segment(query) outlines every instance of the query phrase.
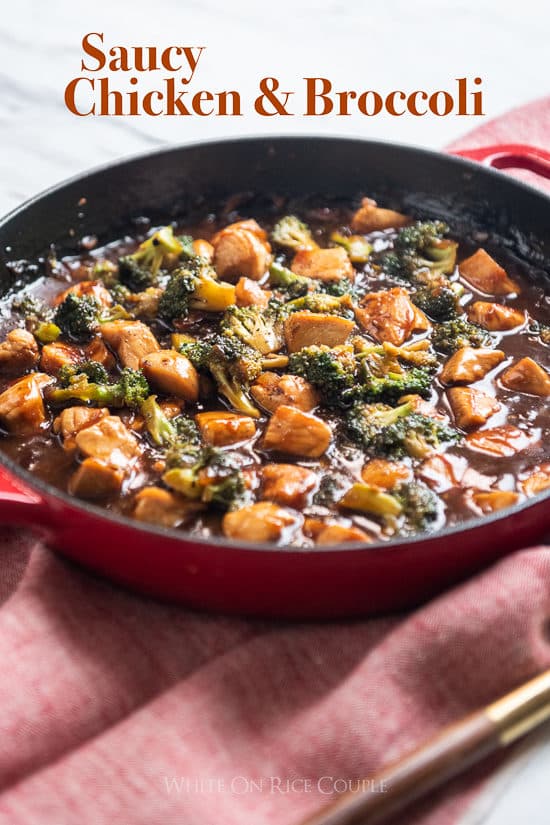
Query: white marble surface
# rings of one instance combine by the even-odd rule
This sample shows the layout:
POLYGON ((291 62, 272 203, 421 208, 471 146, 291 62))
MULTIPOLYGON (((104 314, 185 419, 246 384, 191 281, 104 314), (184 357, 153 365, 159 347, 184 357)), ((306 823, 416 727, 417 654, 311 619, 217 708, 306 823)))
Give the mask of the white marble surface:
MULTIPOLYGON (((394 118, 339 117, 266 119, 248 111, 242 118, 77 118, 65 110, 63 88, 71 78, 80 74, 81 38, 88 31, 103 32, 108 44, 206 45, 196 77, 196 89, 240 89, 244 100, 253 99, 258 80, 265 75, 278 75, 286 88, 299 88, 303 76, 324 75, 339 89, 447 88, 457 76, 482 76, 487 117, 494 117, 515 106, 549 93, 548 72, 549 10, 545 0, 525 0, 520 4, 506 0, 394 0, 390 3, 361 0, 278 0, 275 5, 244 0, 230 5, 223 0, 138 2, 134 0, 96 0, 88 4, 67 0, 4 0, 0 17, 0 214, 46 187, 94 165, 166 144, 249 133, 310 132, 365 136, 439 148, 479 124, 479 119, 458 117, 394 118)), ((464 825, 545 825, 550 819, 550 733, 547 729, 535 737, 498 774, 464 820, 464 825)))

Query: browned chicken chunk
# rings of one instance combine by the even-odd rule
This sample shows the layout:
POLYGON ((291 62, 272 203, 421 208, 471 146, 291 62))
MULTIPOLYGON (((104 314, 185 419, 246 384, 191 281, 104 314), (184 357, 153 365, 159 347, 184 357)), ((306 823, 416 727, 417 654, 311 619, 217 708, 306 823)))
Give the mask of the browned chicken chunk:
POLYGON ((293 406, 305 412, 313 410, 319 403, 319 396, 313 386, 303 378, 291 375, 279 375, 275 373, 266 371, 261 374, 251 388, 251 393, 255 401, 268 412, 273 413, 280 405, 293 406))
POLYGON ((76 346, 60 342, 54 342, 43 346, 40 361, 40 366, 43 371, 56 377, 62 367, 75 365, 84 360, 82 350, 76 346))
POLYGON ((214 248, 213 263, 219 277, 232 282, 243 276, 256 281, 260 280, 267 270, 271 262, 271 248, 266 239, 266 234, 255 221, 243 221, 231 225, 218 232, 211 241, 214 248))
POLYGON ((187 358, 174 350, 160 350, 156 352, 152 352, 142 358, 140 365, 146 378, 154 388, 161 392, 183 398, 187 401, 193 403, 197 401, 199 396, 199 377, 195 368, 187 358))
POLYGON ((197 511, 197 506, 195 502, 187 502, 171 492, 155 486, 150 486, 144 488, 137 493, 134 500, 133 517, 140 521, 160 525, 166 527, 176 527, 186 522, 190 516, 195 515, 197 511))
POLYGON ((299 526, 302 519, 299 515, 270 502, 263 501, 253 504, 233 512, 226 513, 221 523, 225 537, 254 542, 277 542, 284 538, 288 540, 299 526))
POLYGON ((455 456, 447 455, 438 455, 436 454, 425 460, 420 467, 418 473, 420 478, 433 489, 440 493, 460 486, 466 463, 464 459, 455 456))
POLYGON ((333 248, 299 250, 294 257, 290 269, 296 274, 325 282, 335 282, 346 278, 353 282, 355 275, 355 270, 345 250, 340 247, 333 248))
POLYGON ((351 220, 351 227, 355 232, 366 233, 393 228, 398 229, 411 223, 411 219, 405 215, 392 210, 378 207, 375 201, 369 198, 364 198, 361 203, 361 207, 356 211, 351 220))
POLYGON ((241 277, 238 281, 235 287, 235 298, 237 306, 245 307, 246 306, 256 306, 262 308, 266 308, 269 302, 272 293, 268 290, 263 289, 257 282, 249 278, 241 277))
POLYGON ((521 488, 526 495, 531 496, 550 488, 550 463, 543 464, 528 475, 527 478, 523 479, 520 484, 521 488))
POLYGON ((470 347, 463 347, 453 354, 448 360, 441 371, 440 378, 443 383, 448 385, 458 383, 470 384, 481 379, 506 358, 503 351, 484 348, 477 349, 470 347))
POLYGON ((12 330, 7 334, 5 339, 0 345, 0 373, 7 375, 13 375, 22 373, 35 367, 39 359, 39 353, 38 346, 34 337, 31 333, 24 329, 17 328, 12 330))
POLYGON ((116 351, 123 366, 135 369, 139 369, 142 358, 151 353, 160 351, 160 347, 150 328, 144 323, 137 321, 118 320, 101 324, 101 332, 108 345, 116 351))
POLYGON ((199 428, 203 440, 207 443, 216 446, 225 446, 245 441, 253 437, 256 432, 256 426, 254 420, 248 416, 230 412, 211 412, 198 413, 194 418, 199 428))
POLYGON ((116 468, 98 459, 90 457, 84 460, 69 481, 69 493, 85 500, 100 500, 118 494, 121 490, 124 474, 120 468, 116 468))
POLYGON ((496 303, 481 301, 477 301, 468 307, 468 317, 470 321, 490 331, 507 331, 522 326, 525 322, 525 313, 515 308, 496 303))
POLYGON ((483 249, 479 250, 460 264, 459 269, 460 275, 475 288, 482 292, 493 295, 503 295, 520 292, 518 285, 511 280, 504 269, 483 249))
POLYGON ((316 489, 318 480, 314 472, 304 467, 288 464, 268 464, 263 468, 262 475, 263 486, 262 493, 262 499, 271 501, 297 509, 301 509, 309 503, 311 493, 316 489))
POLYGON ((53 425, 54 432, 58 433, 63 440, 63 448, 69 451, 75 449, 76 445, 75 436, 82 430, 94 424, 110 414, 108 408, 95 408, 80 406, 66 407, 55 419, 53 425))
POLYGON ((93 298, 101 307, 109 307, 113 302, 111 295, 107 289, 103 285, 100 281, 88 280, 84 280, 68 288, 55 297, 54 305, 60 304, 69 294, 73 294, 78 297, 84 297, 93 298))
POLYGON ((76 434, 75 441, 78 448, 85 456, 97 459, 112 467, 127 468, 130 462, 139 453, 139 447, 137 439, 124 425, 120 417, 110 415, 102 418, 97 423, 82 430, 76 434))
POLYGON ((103 365, 107 370, 111 370, 115 365, 115 359, 113 355, 100 337, 95 337, 84 349, 84 353, 86 360, 95 361, 103 365))
POLYGON ((500 378, 502 384, 507 388, 518 392, 527 393, 538 396, 545 397, 550 396, 550 376, 546 370, 529 357, 524 357, 505 370, 500 378))
POLYGON ((404 464, 384 459, 372 459, 362 468, 361 475, 363 482, 370 486, 385 490, 390 490, 411 479, 411 469, 404 464))
POLYGON ((510 457, 522 451, 531 445, 532 440, 528 434, 522 430, 511 425, 504 425, 502 426, 478 431, 467 436, 466 441, 467 446, 480 452, 496 457, 510 457))
POLYGON ((208 241, 204 239, 199 239, 194 240, 192 244, 193 250, 196 255, 211 263, 213 258, 214 252, 214 248, 212 244, 208 241))
POLYGON ((0 394, 0 422, 5 429, 14 434, 21 435, 34 433, 40 430, 47 420, 42 393, 43 388, 52 380, 49 375, 41 373, 31 373, 17 381, 0 394))
POLYGON ((265 432, 263 443, 264 449, 305 457, 316 458, 325 453, 331 441, 332 431, 328 424, 319 418, 309 413, 305 413, 293 407, 283 405, 278 407, 270 420, 265 432))
POLYGON ((517 492, 500 490, 495 490, 491 491, 477 491, 472 494, 472 499, 475 505, 485 514, 497 511, 512 506, 518 502, 520 496, 517 492))
POLYGON ((386 291, 382 291, 365 295, 356 310, 356 318, 359 325, 378 342, 388 342, 396 346, 402 345, 416 329, 424 329, 424 322, 425 316, 420 312, 420 316, 412 303, 406 290, 402 288, 393 288, 386 291))
POLYGON ((500 409, 500 404, 491 396, 481 391, 467 387, 454 387, 448 390, 447 394, 456 425, 463 430, 469 430, 482 425, 495 413, 500 409))
POLYGON ((284 328, 286 343, 289 352, 295 352, 305 347, 313 345, 325 345, 331 347, 337 346, 345 343, 355 326, 353 322, 341 316, 304 311, 300 311, 291 314, 285 321, 284 328))
POLYGON ((338 524, 326 525, 323 529, 319 531, 315 539, 316 545, 323 546, 335 545, 353 542, 371 543, 372 539, 369 535, 359 528, 352 526, 346 526, 338 524))

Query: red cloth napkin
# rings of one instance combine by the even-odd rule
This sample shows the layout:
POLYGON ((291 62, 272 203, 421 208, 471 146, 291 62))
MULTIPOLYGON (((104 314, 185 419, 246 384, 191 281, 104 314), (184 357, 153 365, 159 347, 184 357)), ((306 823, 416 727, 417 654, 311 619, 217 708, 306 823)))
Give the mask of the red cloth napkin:
MULTIPOLYGON (((447 723, 488 702, 550 665, 550 547, 519 553, 406 616, 331 624, 309 623, 281 624, 206 616, 131 595, 70 565, 27 537, 8 534, 1 539, 3 604, 0 610, 0 778, 0 823, 34 825, 290 825, 327 802, 331 792, 345 789, 386 762, 400 756, 447 723)), ((457 781, 408 816, 407 823, 438 825, 455 823, 484 779, 487 767, 457 781)))
MULTIPOLYGON (((449 722, 490 701, 550 665, 550 547, 518 553, 408 615, 333 624, 307 623, 280 624, 201 615, 128 594, 66 563, 25 534, 1 531, 0 618, 0 825, 292 825, 383 764, 399 757, 449 722)), ((406 815, 407 825, 452 825, 458 821, 492 767, 485 765, 460 778, 406 815)), ((550 127, 550 100, 511 114, 512 132, 498 121, 460 142, 461 147, 512 141, 543 144, 550 127), (545 126, 534 130, 537 106, 545 126)))

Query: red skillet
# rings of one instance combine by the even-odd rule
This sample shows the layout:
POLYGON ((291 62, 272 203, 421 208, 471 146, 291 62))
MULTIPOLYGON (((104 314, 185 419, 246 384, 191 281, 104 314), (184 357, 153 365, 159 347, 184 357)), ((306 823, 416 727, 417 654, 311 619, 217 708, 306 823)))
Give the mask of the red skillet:
MULTIPOLYGON (((241 546, 231 541, 188 539, 178 531, 145 526, 74 499, 37 480, 9 460, 0 456, 0 521, 35 528, 54 549, 97 572, 140 591, 215 611, 285 617, 332 617, 370 614, 409 607, 513 550, 537 540, 550 525, 550 491, 505 512, 468 522, 464 526, 389 544, 301 550, 255 545, 241 546)), ((95 233, 101 242, 119 237, 133 217, 145 214, 161 222, 184 212, 187 204, 201 194, 206 200, 241 191, 276 192, 301 195, 319 192, 351 198, 361 191, 395 199, 402 207, 446 217, 454 226, 477 227, 497 232, 517 244, 519 253, 541 263, 541 279, 550 265, 550 198, 502 174, 461 159, 407 147, 335 138, 264 138, 201 144, 167 151, 109 166, 50 190, 11 213, 0 224, 0 247, 3 261, 25 259, 33 261, 55 242, 62 253, 77 251, 75 238, 95 233)), ((549 176, 548 153, 517 147, 493 147, 488 155, 495 166, 528 165, 549 176)), ((0 269, 0 288, 6 293, 15 277, 2 265, 0 269)))

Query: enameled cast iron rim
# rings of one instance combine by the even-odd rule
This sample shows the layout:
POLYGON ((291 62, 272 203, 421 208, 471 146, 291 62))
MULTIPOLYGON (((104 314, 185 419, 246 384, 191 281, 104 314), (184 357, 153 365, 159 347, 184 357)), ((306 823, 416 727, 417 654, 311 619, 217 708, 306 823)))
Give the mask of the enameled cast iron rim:
MULTIPOLYGON (((264 543, 240 542, 217 536, 213 540, 188 534, 176 528, 168 528, 139 522, 124 515, 115 513, 92 503, 82 501, 36 477, 0 451, 0 463, 29 487, 61 501, 73 508, 117 524, 155 536, 160 536, 181 542, 209 546, 215 545, 237 550, 251 552, 261 551, 305 554, 309 555, 324 554, 336 551, 361 551, 371 552, 382 550, 386 553, 420 543, 435 542, 510 518, 523 511, 550 499, 550 489, 502 511, 471 519, 464 523, 444 528, 433 533, 422 533, 398 540, 377 541, 368 544, 356 542, 312 548, 290 547, 264 543)), ((0 230, 16 216, 24 212, 32 205, 60 192, 66 187, 85 180, 95 174, 106 173, 118 167, 167 155, 180 153, 182 150, 207 146, 223 149, 231 144, 264 141, 268 143, 282 145, 286 142, 299 140, 331 143, 335 140, 345 144, 356 143, 375 148, 379 146, 392 147, 426 157, 441 163, 451 164, 487 177, 502 181, 503 173, 470 160, 419 147, 385 141, 376 141, 332 135, 310 136, 297 134, 274 137, 263 135, 217 140, 191 141, 170 148, 141 153, 114 162, 101 165, 63 181, 30 198, 0 219, 0 230)), ((506 181, 512 189, 518 188, 541 197, 550 207, 550 196, 521 181, 506 176, 506 181)), ((41 505, 29 503, 29 507, 41 505)))

